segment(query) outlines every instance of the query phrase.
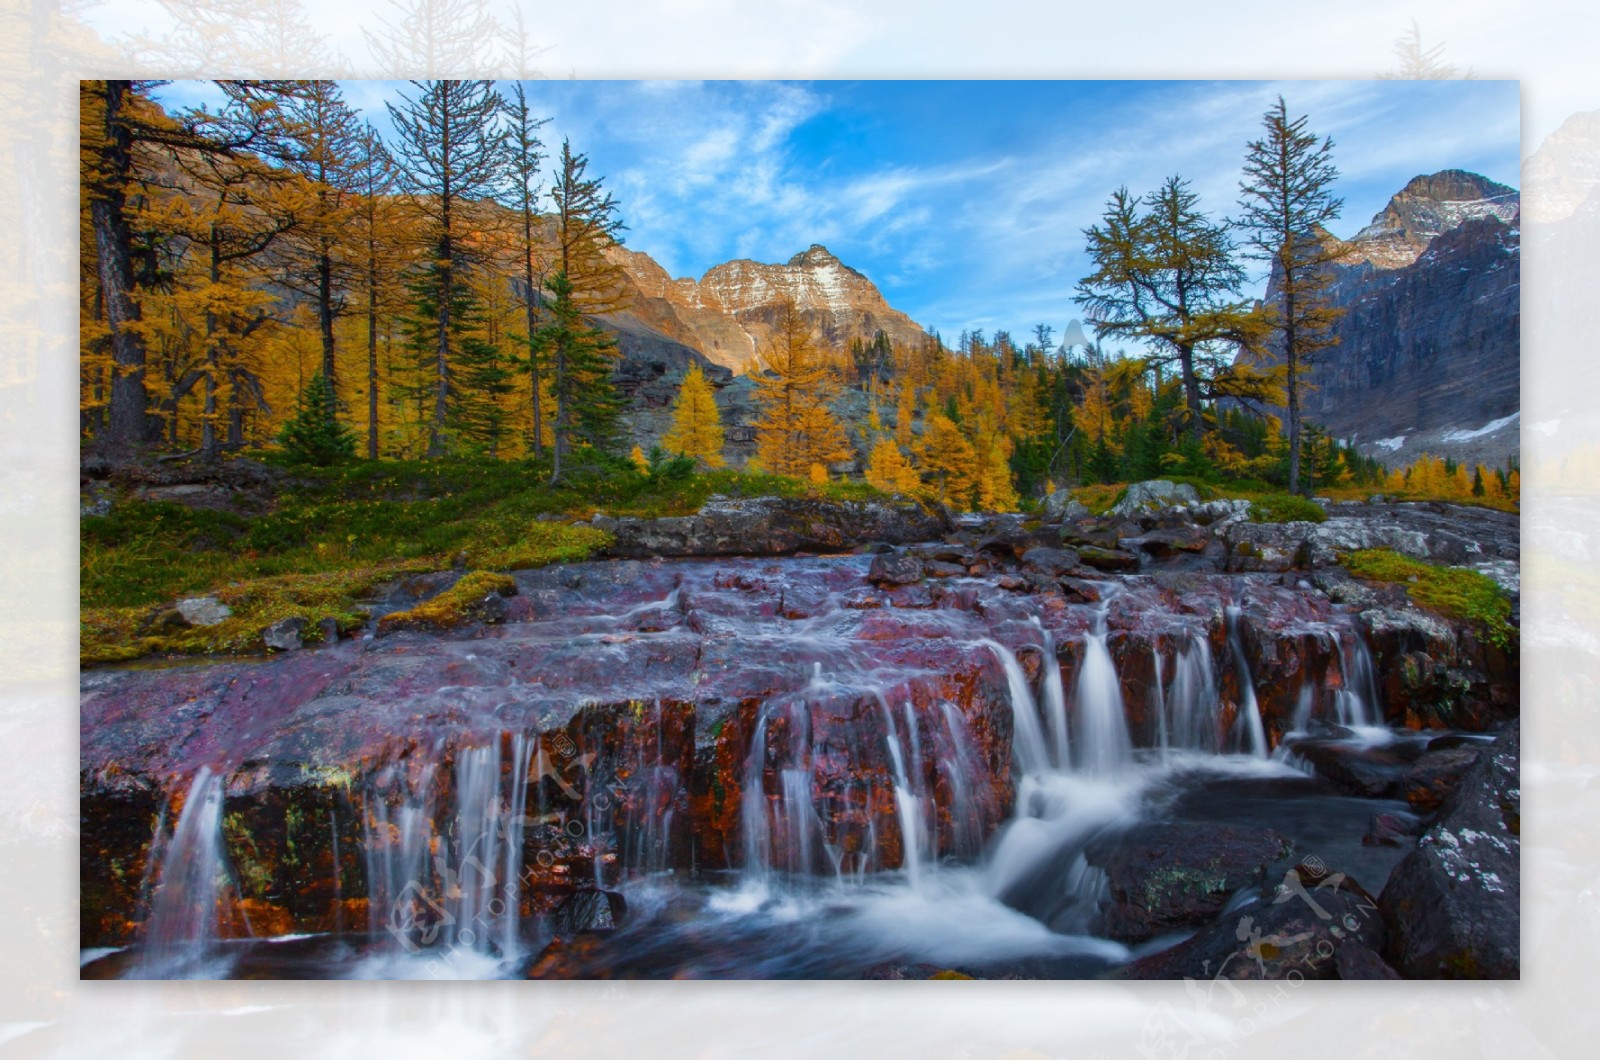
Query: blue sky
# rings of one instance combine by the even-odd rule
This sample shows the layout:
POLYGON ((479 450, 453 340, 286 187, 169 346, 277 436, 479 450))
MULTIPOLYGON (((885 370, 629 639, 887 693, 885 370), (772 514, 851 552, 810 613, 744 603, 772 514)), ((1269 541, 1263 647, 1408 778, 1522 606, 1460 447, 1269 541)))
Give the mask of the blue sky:
MULTIPOLYGON (((1259 133, 1261 113, 1282 93, 1294 115, 1308 114, 1312 131, 1333 137, 1345 210, 1334 232, 1351 236, 1414 175, 1461 167, 1519 187, 1519 86, 1507 81, 1158 82, 979 81, 537 81, 525 82, 532 107, 551 118, 543 139, 554 146, 567 136, 619 199, 629 247, 648 253, 675 276, 699 276, 712 265, 741 256, 774 263, 820 242, 875 282, 893 305, 953 340, 963 328, 1008 329, 1020 336, 1042 321, 1060 329, 1081 311, 1071 300, 1075 283, 1087 270, 1081 230, 1097 220, 1109 193, 1121 183, 1143 193, 1174 172, 1189 177, 1209 213, 1233 213, 1245 144, 1259 133)), ((369 81, 344 84, 351 102, 386 127, 382 104, 405 85, 369 81)), ((190 95, 189 86, 173 85, 166 92, 175 103, 190 95)))

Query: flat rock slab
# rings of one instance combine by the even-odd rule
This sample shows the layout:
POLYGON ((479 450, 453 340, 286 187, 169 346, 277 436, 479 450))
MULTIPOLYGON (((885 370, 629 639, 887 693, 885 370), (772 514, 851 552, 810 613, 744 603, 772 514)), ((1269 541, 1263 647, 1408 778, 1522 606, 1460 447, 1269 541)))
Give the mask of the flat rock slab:
POLYGON ((1125 832, 1099 837, 1084 851, 1087 862, 1106 872, 1109 900, 1100 913, 1099 926, 1107 936, 1127 941, 1140 941, 1163 933, 1211 921, 1239 888, 1262 882, 1267 866, 1293 853, 1293 841, 1276 831, 1207 823, 1175 822, 1144 824, 1125 832))

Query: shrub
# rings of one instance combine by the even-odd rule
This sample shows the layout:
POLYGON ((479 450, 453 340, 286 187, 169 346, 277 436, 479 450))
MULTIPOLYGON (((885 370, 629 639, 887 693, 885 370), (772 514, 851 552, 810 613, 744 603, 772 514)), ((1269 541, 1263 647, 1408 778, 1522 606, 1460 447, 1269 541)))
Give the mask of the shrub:
POLYGON ((320 372, 314 376, 301 396, 298 410, 282 429, 280 440, 289 459, 294 462, 323 467, 351 460, 355 454, 355 436, 337 418, 337 407, 333 387, 320 372))

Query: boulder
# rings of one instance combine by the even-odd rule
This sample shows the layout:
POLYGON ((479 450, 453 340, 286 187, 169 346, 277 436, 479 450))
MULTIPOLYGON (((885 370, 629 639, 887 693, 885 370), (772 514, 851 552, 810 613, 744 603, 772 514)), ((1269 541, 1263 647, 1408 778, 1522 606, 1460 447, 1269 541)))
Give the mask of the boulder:
POLYGON ((1307 537, 1317 524, 1308 522, 1262 523, 1239 521, 1229 525, 1224 536, 1228 546, 1227 571, 1237 573, 1264 572, 1282 572, 1301 565, 1301 557, 1307 537))
POLYGON ((1123 497, 1111 508, 1109 515, 1125 518, 1161 509, 1197 504, 1199 500, 1197 491, 1191 485, 1174 483, 1167 480, 1149 480, 1128 485, 1123 497))
POLYGON ((1075 522, 1090 515, 1089 509, 1080 502, 1071 497, 1070 492, 1066 490, 1058 490, 1045 497, 1041 507, 1042 515, 1047 522, 1058 523, 1066 523, 1075 522))
POLYGON ((1106 872, 1108 900, 1099 913, 1099 931, 1118 940, 1137 941, 1213 920, 1239 888, 1263 882, 1266 866, 1293 853, 1293 841, 1274 831, 1207 823, 1175 822, 1140 825, 1126 832, 1098 837, 1085 850, 1086 861, 1106 872))
POLYGON ((924 575, 924 569, 922 561, 913 556, 902 554, 879 554, 874 556, 867 577, 868 581, 879 586, 909 584, 920 581, 924 575))
POLYGON ((1081 546, 1077 549, 1081 565, 1104 571, 1129 571, 1137 569, 1139 562, 1138 557, 1135 553, 1117 549, 1111 549, 1092 546, 1081 546))
POLYGON ((1402 781, 1404 797, 1413 810, 1420 812, 1430 812, 1438 808, 1455 789, 1479 755, 1479 750, 1471 747, 1454 747, 1429 751, 1420 757, 1405 774, 1402 781))
POLYGON ((1044 547, 1035 547, 1022 554, 1022 562, 1025 570, 1036 572, 1054 578, 1065 574, 1079 565, 1079 555, 1075 550, 1044 547))
POLYGON ((304 617, 290 617, 273 624, 263 631, 262 638, 267 648, 279 651, 298 650, 302 645, 302 635, 308 623, 304 617))
POLYGON ((176 605, 176 609, 183 622, 192 627, 206 627, 218 625, 232 615, 231 609, 213 596, 180 599, 176 605))
POLYGON ((1519 728, 1516 722, 1476 760, 1442 807, 1439 821, 1423 834, 1416 849, 1396 866, 1378 902, 1388 933, 1387 959, 1407 978, 1520 978, 1520 823, 1519 728))
POLYGON ((1141 552, 1154 558, 1163 558, 1182 553, 1202 553, 1213 539, 1210 532, 1203 527, 1191 524, 1154 529, 1138 536, 1124 539, 1118 542, 1123 549, 1141 552))
POLYGON ((1121 977, 1135 979, 1255 980, 1332 979, 1348 974, 1380 974, 1373 962, 1359 953, 1348 956, 1341 972, 1338 956, 1340 949, 1353 946, 1375 955, 1384 951, 1385 925, 1372 898, 1346 874, 1331 870, 1312 857, 1293 867, 1260 900, 1234 909, 1173 948, 1138 959, 1121 971, 1121 977))
POLYGON ((1115 549, 1118 545, 1118 537, 1115 531, 1108 527, 1080 526, 1062 527, 1059 537, 1062 545, 1076 548, 1093 547, 1104 549, 1115 549))

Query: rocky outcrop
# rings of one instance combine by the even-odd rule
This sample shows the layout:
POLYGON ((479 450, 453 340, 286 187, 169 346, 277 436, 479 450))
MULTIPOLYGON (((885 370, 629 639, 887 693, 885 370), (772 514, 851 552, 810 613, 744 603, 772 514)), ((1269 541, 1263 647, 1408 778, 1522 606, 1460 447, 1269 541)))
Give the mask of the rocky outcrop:
POLYGON ((1192 979, 1198 981, 1363 978, 1396 978, 1380 957, 1387 934, 1374 900, 1343 872, 1332 871, 1312 857, 1288 870, 1264 897, 1219 918, 1186 941, 1164 951, 1136 960, 1119 974, 1130 979, 1192 979))
POLYGON ((594 525, 614 535, 607 554, 624 558, 738 555, 785 555, 797 552, 842 552, 872 541, 902 544, 939 538, 950 528, 947 514, 909 502, 860 502, 768 497, 745 500, 712 500, 696 515, 655 519, 596 517, 594 525))
POLYGON ((1127 832, 1104 835, 1091 842, 1085 850, 1086 863, 1105 872, 1108 896, 1099 913, 1097 932, 1123 941, 1136 941, 1214 920, 1238 889, 1263 882, 1265 867, 1293 853, 1293 842, 1277 832, 1248 830, 1227 825, 1189 822, 1143 824, 1127 832))
MULTIPOLYGON (((1345 260, 1335 268, 1329 300, 1344 312, 1335 329, 1339 344, 1321 352, 1310 372, 1311 386, 1301 399, 1304 416, 1388 463, 1407 464, 1423 451, 1498 467, 1519 451, 1516 415, 1520 407, 1519 202, 1516 190, 1459 170, 1449 170, 1412 180, 1366 228, 1341 247, 1345 260)), ((1274 280, 1267 293, 1269 303, 1278 293, 1274 280)))
POLYGON ((1127 518, 1152 512, 1164 508, 1174 508, 1198 503, 1198 494, 1194 487, 1186 483, 1180 484, 1165 480, 1150 480, 1130 484, 1123 495, 1107 514, 1114 518, 1127 518))
POLYGON ((1423 834, 1416 849, 1395 868, 1378 904, 1389 929, 1388 959, 1409 978, 1518 978, 1520 974, 1520 840, 1519 727, 1515 722, 1477 760, 1442 808, 1439 820, 1423 834))

